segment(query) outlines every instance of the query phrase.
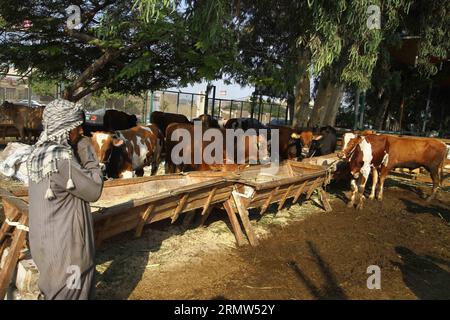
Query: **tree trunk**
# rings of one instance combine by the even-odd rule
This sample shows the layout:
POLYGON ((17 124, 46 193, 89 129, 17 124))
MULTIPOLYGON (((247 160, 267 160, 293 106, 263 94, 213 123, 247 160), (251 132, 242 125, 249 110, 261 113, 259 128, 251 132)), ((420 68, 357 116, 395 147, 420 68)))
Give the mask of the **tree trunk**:
POLYGON ((375 124, 375 128, 378 130, 383 130, 383 128, 386 118, 388 107, 390 102, 390 98, 388 96, 384 95, 381 106, 378 113, 375 124))
POLYGON ((301 77, 297 83, 296 87, 294 107, 294 114, 293 123, 294 127, 306 127, 309 117, 309 104, 310 90, 309 75, 306 71, 305 74, 301 77))
POLYGON ((287 99, 287 106, 289 114, 289 118, 291 122, 292 126, 294 122, 294 113, 295 97, 293 93, 289 93, 287 99))
POLYGON ((326 78, 321 78, 319 82, 318 92, 316 98, 313 109, 310 121, 310 126, 314 127, 315 126, 320 126, 323 115, 325 112, 330 98, 331 90, 331 84, 326 78))
POLYGON ((330 96, 326 110, 326 112, 323 112, 324 116, 320 124, 320 126, 324 126, 328 125, 333 126, 335 125, 336 118, 342 98, 343 92, 343 85, 330 83, 331 88, 330 91, 330 96))

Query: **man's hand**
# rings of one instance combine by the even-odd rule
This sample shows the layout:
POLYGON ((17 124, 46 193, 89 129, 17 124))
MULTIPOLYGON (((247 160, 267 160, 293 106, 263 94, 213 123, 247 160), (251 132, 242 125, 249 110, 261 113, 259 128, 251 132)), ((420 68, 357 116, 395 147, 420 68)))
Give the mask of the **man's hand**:
POLYGON ((76 151, 78 155, 80 162, 81 166, 87 169, 90 169, 99 166, 97 157, 96 155, 90 138, 84 136, 78 141, 77 145, 77 149, 76 151))

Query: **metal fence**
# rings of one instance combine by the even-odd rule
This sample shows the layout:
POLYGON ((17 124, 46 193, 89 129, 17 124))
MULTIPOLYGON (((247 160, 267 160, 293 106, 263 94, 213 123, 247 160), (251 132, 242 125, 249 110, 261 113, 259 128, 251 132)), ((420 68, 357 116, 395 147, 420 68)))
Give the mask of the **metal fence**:
MULTIPOLYGON (((207 97, 205 94, 166 90, 162 91, 149 92, 141 96, 111 95, 88 95, 79 101, 87 112, 91 112, 101 109, 115 109, 136 115, 141 123, 149 123, 151 111, 161 111, 182 114, 191 120, 205 113, 210 114, 219 119, 226 120, 232 118, 246 118, 253 117, 263 123, 274 121, 280 123, 288 120, 288 115, 286 105, 261 100, 263 99, 254 98, 247 101, 207 97)), ((2 74, 0 78, 0 103, 6 101, 23 104, 38 104, 45 105, 54 99, 61 96, 61 88, 55 85, 55 89, 47 90, 45 96, 32 91, 32 79, 14 74, 2 74)))
POLYGON ((259 100, 250 101, 215 98, 208 97, 207 108, 205 108, 205 103, 206 95, 166 90, 167 91, 157 91, 151 95, 151 106, 148 108, 149 114, 153 111, 159 110, 160 111, 182 114, 191 120, 202 114, 207 113, 212 115, 217 118, 225 120, 232 118, 236 118, 245 117, 243 118, 253 117, 263 123, 268 123, 275 119, 282 121, 287 121, 288 114, 286 105, 259 100))

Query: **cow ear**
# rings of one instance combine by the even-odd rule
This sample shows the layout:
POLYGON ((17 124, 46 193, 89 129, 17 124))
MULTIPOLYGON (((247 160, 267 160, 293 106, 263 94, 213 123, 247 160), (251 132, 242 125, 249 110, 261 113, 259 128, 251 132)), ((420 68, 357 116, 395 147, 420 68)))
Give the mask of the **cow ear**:
POLYGON ((113 146, 118 147, 122 146, 124 143, 125 142, 121 139, 113 138, 113 146))
POLYGON ((291 138, 295 139, 299 139, 300 137, 301 136, 295 133, 292 133, 291 136, 291 138))

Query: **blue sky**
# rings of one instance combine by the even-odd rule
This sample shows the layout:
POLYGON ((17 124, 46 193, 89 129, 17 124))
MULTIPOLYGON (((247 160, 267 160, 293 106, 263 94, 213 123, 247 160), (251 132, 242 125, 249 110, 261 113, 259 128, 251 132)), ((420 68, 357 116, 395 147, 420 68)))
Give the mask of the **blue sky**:
MULTIPOLYGON (((216 98, 241 100, 251 95, 254 89, 253 87, 242 87, 238 84, 226 85, 222 80, 218 80, 211 83, 216 86, 216 98), (226 91, 226 95, 221 95, 220 92, 222 91, 226 91)), ((181 88, 170 88, 170 90, 181 91, 191 93, 198 93, 206 90, 207 82, 203 82, 201 83, 196 83, 196 84, 181 88)))

